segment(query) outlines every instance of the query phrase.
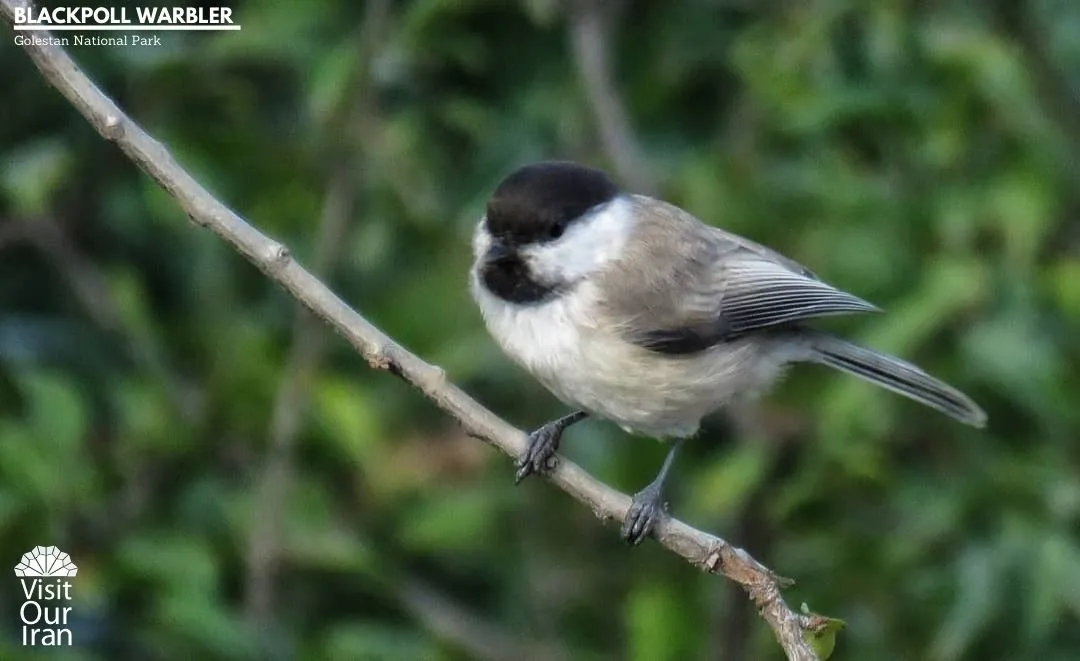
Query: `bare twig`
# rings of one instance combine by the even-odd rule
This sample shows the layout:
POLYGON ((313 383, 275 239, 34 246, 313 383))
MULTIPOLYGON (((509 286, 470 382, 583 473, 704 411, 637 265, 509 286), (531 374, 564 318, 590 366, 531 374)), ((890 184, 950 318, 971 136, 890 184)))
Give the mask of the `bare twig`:
MULTIPOLYGON (((1011 2, 1007 0, 995 0, 989 4, 993 21, 1000 32, 1018 46, 1021 61, 1031 73, 1036 96, 1047 115, 1057 125, 1076 151, 1080 151, 1080 97, 1071 86, 1068 78, 1057 65, 1049 48, 1044 28, 1040 26, 1037 18, 1031 14, 1037 9, 1026 3, 1011 2)), ((1074 181, 1080 181, 1080 170, 1072 158, 1065 165, 1074 181)))
POLYGON ((617 175, 637 192, 651 195, 656 193, 656 184, 647 167, 628 115, 617 88, 609 56, 612 12, 615 8, 609 0, 574 0, 570 4, 569 25, 573 50, 573 58, 581 80, 583 91, 593 112, 603 147, 617 175))
MULTIPOLYGON (((357 313, 293 259, 285 245, 266 237, 221 203, 179 165, 165 147, 146 133, 90 81, 62 49, 49 43, 47 33, 37 33, 43 39, 23 45, 38 69, 105 138, 116 143, 134 162, 164 188, 197 225, 212 230, 340 334, 376 368, 388 370, 415 386, 440 408, 456 419, 470 434, 488 442, 514 458, 525 448, 525 434, 494 415, 448 380, 444 371, 410 353, 357 313)), ((744 587, 791 660, 810 661, 818 658, 803 636, 804 631, 820 629, 828 623, 823 617, 797 613, 787 606, 781 595, 781 586, 790 583, 753 559, 749 554, 723 540, 671 517, 659 525, 656 536, 660 544, 705 571, 721 573, 744 587)), ((588 507, 603 521, 622 521, 629 507, 630 497, 607 486, 564 458, 550 475, 550 481, 588 507)), ((26 6, 16 0, 0 0, 4 15, 10 23, 17 7, 26 6)))
MULTIPOLYGON (((299 308, 294 322, 293 339, 275 400, 268 436, 268 451, 257 490, 256 511, 248 542, 245 606, 249 623, 262 629, 269 626, 275 599, 275 574, 280 561, 282 512, 287 501, 293 473, 293 449, 309 400, 310 384, 318 370, 326 348, 322 323, 305 309, 299 308)), ((313 274, 326 278, 340 256, 349 223, 355 212, 358 193, 358 179, 355 173, 361 169, 357 145, 332 142, 330 159, 330 181, 325 198, 313 258, 313 274)), ((388 8, 385 0, 370 3, 358 43, 355 73, 347 87, 354 92, 347 95, 328 125, 328 133, 347 134, 348 122, 370 110, 367 70, 375 50, 374 43, 381 35, 388 8)))
POLYGON ((453 643, 472 658, 484 661, 505 661, 509 659, 529 659, 533 661, 559 661, 570 658, 565 650, 546 643, 523 641, 522 636, 499 629, 422 581, 414 577, 407 577, 397 594, 403 607, 433 633, 453 643))
POLYGON ((27 230, 26 224, 19 220, 9 219, 0 224, 0 250, 4 250, 10 245, 18 243, 22 241, 26 238, 27 230))
MULTIPOLYGON (((256 509, 248 544, 246 606, 249 622, 259 625, 267 625, 274 603, 274 575, 280 558, 282 513, 292 480, 292 452, 309 399, 310 384, 322 361, 326 345, 322 324, 305 309, 300 308, 294 322, 293 339, 275 399, 268 437, 268 452, 257 490, 256 509)), ((331 172, 331 182, 326 196, 313 263, 313 271, 325 277, 337 260, 349 222, 354 212, 357 186, 351 171, 343 164, 331 172)))

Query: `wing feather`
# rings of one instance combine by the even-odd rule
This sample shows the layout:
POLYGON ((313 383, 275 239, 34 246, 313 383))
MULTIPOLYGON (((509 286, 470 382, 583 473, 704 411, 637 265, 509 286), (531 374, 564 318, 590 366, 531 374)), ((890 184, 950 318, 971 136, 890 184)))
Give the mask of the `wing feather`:
POLYGON ((644 224, 638 232, 653 234, 638 236, 630 251, 608 275, 604 286, 608 314, 627 340, 656 352, 687 355, 744 335, 823 316, 878 311, 875 305, 823 282, 808 268, 764 246, 706 225, 677 207, 635 196, 635 203, 651 214, 665 216, 665 222, 644 224), (648 273, 627 273, 628 269, 638 269, 648 264, 648 273))
POLYGON ((817 317, 842 314, 877 311, 877 307, 862 299, 815 279, 790 271, 780 263, 753 258, 747 259, 733 255, 729 262, 717 266, 728 274, 718 298, 718 314, 725 318, 731 332, 737 334, 817 317))

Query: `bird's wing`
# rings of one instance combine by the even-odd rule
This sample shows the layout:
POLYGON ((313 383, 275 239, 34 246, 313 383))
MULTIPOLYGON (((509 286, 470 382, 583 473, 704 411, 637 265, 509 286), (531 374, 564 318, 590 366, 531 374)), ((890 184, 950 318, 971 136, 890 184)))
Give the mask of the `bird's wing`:
POLYGON ((699 352, 716 344, 753 332, 818 317, 879 310, 874 305, 820 281, 810 270, 764 246, 708 226, 675 207, 665 204, 662 208, 670 222, 647 226, 641 232, 658 232, 657 236, 641 236, 631 249, 641 254, 627 254, 620 262, 623 272, 613 269, 604 285, 609 314, 626 339, 645 348, 664 353, 681 354, 699 352))

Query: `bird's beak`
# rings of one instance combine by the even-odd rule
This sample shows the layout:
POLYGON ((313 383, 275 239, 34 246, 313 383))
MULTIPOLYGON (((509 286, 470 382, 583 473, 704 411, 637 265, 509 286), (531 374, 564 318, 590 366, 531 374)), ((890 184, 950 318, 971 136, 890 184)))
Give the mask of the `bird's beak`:
POLYGON ((484 259, 488 264, 503 262, 515 255, 515 250, 500 239, 493 239, 485 255, 484 259))

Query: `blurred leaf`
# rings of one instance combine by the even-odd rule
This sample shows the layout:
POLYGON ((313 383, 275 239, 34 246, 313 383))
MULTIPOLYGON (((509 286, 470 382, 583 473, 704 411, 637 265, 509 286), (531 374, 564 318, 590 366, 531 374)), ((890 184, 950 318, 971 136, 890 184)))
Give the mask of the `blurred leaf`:
POLYGON ((698 473, 694 488, 687 491, 691 498, 690 509, 707 515, 711 518, 723 513, 737 511, 763 479, 770 462, 771 448, 760 442, 746 442, 738 445, 729 453, 710 462, 705 470, 698 473))
POLYGON ((1002 179, 991 186, 991 193, 986 199, 988 211, 997 216, 1005 239, 1009 258, 1015 263, 1025 266, 1032 265, 1048 233, 1052 230, 1054 191, 1041 176, 1029 171, 1015 170, 1006 174, 1002 179))
POLYGON ((1056 296, 1058 304, 1063 312, 1071 318, 1074 324, 1080 324, 1080 259, 1063 260, 1048 274, 1051 280, 1050 287, 1056 296))
POLYGON ((291 502, 288 510, 280 514, 285 535, 283 551, 290 561, 301 567, 322 569, 337 572, 377 573, 381 567, 379 559, 363 540, 360 533, 336 515, 334 504, 324 485, 306 480, 291 490, 291 502))
POLYGON ((141 379, 122 379, 114 387, 114 402, 117 412, 117 425, 126 438, 132 439, 131 443, 117 449, 118 454, 125 454, 132 457, 148 450, 169 454, 181 450, 188 440, 187 434, 177 432, 176 420, 172 417, 169 404, 163 391, 141 379))
POLYGON ((658 661, 684 659, 691 655, 694 648, 696 634, 702 633, 684 618, 680 601, 670 585, 651 581, 640 584, 631 594, 626 606, 626 615, 630 637, 628 642, 629 658, 635 661, 658 661))
POLYGON ((470 551, 492 536, 495 514, 501 505, 492 498, 492 493, 479 484, 442 492, 432 489, 422 500, 411 507, 400 528, 401 542, 412 551, 427 551, 441 554, 470 551))
POLYGON ((0 472, 6 484, 28 502, 48 504, 55 509, 76 505, 80 497, 93 489, 91 466, 87 465, 82 443, 87 424, 86 402, 70 379, 60 374, 28 369, 14 375, 26 407, 22 423, 12 419, 0 420, 0 472))
POLYGON ((930 648, 930 658, 943 661, 962 658, 992 616, 996 599, 1003 598, 999 567, 1000 557, 997 549, 985 546, 970 546, 956 560, 957 573, 955 579, 954 598, 950 612, 939 624, 939 628, 930 648))
POLYGON ((309 96, 311 107, 310 112, 319 126, 329 121, 328 128, 335 134, 343 130, 342 123, 330 121, 340 117, 349 106, 349 102, 357 92, 355 88, 357 80, 358 54, 357 39, 353 34, 328 52, 320 60, 311 81, 311 89, 309 96))
POLYGON ((1029 571, 1024 627, 1026 631, 1026 636, 1033 640, 1045 640, 1061 617, 1068 616, 1063 610, 1069 606, 1067 594, 1080 594, 1079 570, 1080 550, 1074 540, 1055 533, 1028 537, 1034 545, 1035 556, 1026 564, 1029 571))
POLYGON ((57 138, 35 140, 21 145, 16 149, 7 150, 0 168, 0 189, 10 201, 13 212, 29 217, 47 215, 50 211, 49 203, 56 191, 69 175, 71 153, 70 146, 57 138))
POLYGON ((221 659, 255 659, 253 640, 237 618, 220 607, 218 602, 207 596, 184 595, 165 597, 156 610, 156 616, 170 623, 174 632, 172 646, 193 656, 210 656, 221 659))
POLYGON ((363 659, 367 661, 398 661, 404 659, 429 660, 433 661, 449 658, 439 652, 438 648, 425 636, 414 631, 372 622, 339 625, 330 630, 326 635, 317 658, 335 659, 340 658, 363 659))
POLYGON ((161 584, 177 603, 198 595, 199 599, 209 599, 217 592, 220 568, 215 554, 203 540, 191 539, 179 534, 162 532, 149 532, 124 540, 120 546, 118 556, 125 569, 146 580, 161 584))
POLYGON ((1050 337, 1043 333, 1043 329, 1021 309, 1007 310, 977 325, 969 331, 968 343, 973 354, 980 357, 980 370, 1003 390, 1011 392, 1016 401, 1036 411, 1046 408, 1051 403, 1046 401, 1062 378, 1060 357, 1050 337), (998 351, 999 347, 1010 347, 1010 351, 998 351))
POLYGON ((381 423, 369 405, 370 398, 367 392, 359 387, 355 382, 324 375, 316 385, 313 398, 313 408, 317 422, 325 431, 330 441, 359 466, 367 464, 369 468, 374 469, 370 462, 377 452, 381 423))
POLYGON ((117 270, 108 274, 108 283, 109 291, 121 318, 121 323, 124 328, 129 329, 144 337, 148 336, 154 330, 154 318, 145 289, 145 282, 141 280, 140 275, 132 270, 117 270))

